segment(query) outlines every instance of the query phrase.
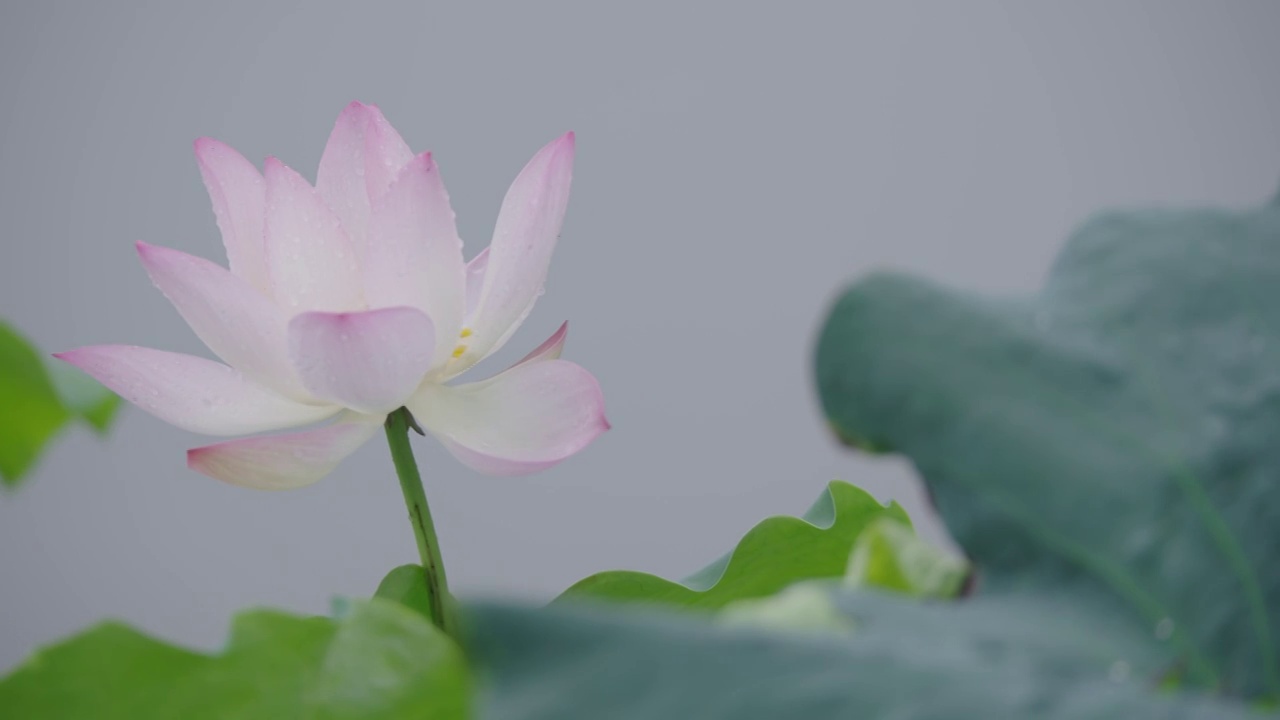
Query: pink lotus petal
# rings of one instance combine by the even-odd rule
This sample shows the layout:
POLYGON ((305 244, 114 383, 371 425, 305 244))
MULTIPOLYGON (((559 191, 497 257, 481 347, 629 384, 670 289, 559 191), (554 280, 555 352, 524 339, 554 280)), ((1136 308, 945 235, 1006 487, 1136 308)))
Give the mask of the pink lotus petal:
POLYGON ((412 150, 385 117, 376 105, 368 105, 368 121, 365 138, 364 157, 364 171, 367 195, 371 204, 377 201, 396 179, 402 170, 413 158, 412 150))
POLYGON ((366 248, 371 205, 390 186, 401 170, 413 157, 412 152, 376 106, 353 102, 339 115, 320 162, 316 187, 321 196, 340 218, 357 251, 362 254, 366 248))
POLYGON ((429 153, 423 153, 405 166, 396 182, 372 206, 369 246, 366 250, 364 270, 366 299, 371 307, 411 306, 429 314, 436 331, 434 366, 444 365, 459 342, 465 304, 465 280, 461 241, 458 236, 447 193, 429 153))
POLYGON ((358 309, 364 302, 358 259, 338 219, 306 180, 274 158, 268 158, 265 165, 266 197, 266 258, 274 297, 289 311, 342 311, 358 309))
POLYGON ((240 439, 188 450, 188 467, 203 474, 234 485, 266 490, 292 489, 312 484, 329 473, 344 459, 366 442, 379 428, 381 418, 350 414, 334 424, 319 428, 290 434, 240 439))
POLYGON ((488 264, 489 249, 487 246, 466 265, 466 317, 471 318, 478 304, 488 264))
POLYGON ((603 397, 597 380, 582 367, 564 360, 548 360, 518 365, 492 378, 475 383, 452 386, 427 384, 406 403, 420 424, 438 437, 462 463, 488 474, 510 475, 523 474, 546 468, 578 452, 610 427, 604 415, 603 397))
POLYGON ((504 199, 490 247, 483 287, 475 314, 468 325, 474 332, 474 338, 465 359, 468 366, 496 350, 507 340, 531 310, 544 285, 551 257, 562 226, 569 196, 574 154, 574 134, 567 133, 538 152, 517 177, 504 199))
POLYGON ((163 420, 186 430, 211 435, 238 435, 296 426, 318 421, 339 412, 337 407, 302 404, 285 398, 249 380, 232 368, 203 358, 134 346, 106 345, 81 348, 54 355, 84 371, 131 403, 163 420))
POLYGON ((435 330, 431 319, 415 307, 396 307, 352 313, 303 313, 290 321, 288 333, 290 355, 305 387, 315 396, 361 412, 385 414, 401 406, 417 387, 430 367, 435 343, 435 330))
POLYGON ((561 357, 567 337, 567 320, 558 329, 553 335, 511 367, 529 363, 557 359, 561 357))
POLYGON ((212 138, 200 138, 193 144, 199 168, 212 203, 216 220, 221 232, 231 272, 265 293, 269 287, 263 244, 265 189, 264 180, 256 167, 232 148, 212 138))
POLYGON ((471 469, 486 475, 501 477, 513 477, 533 474, 557 465, 563 458, 537 461, 515 460, 474 450, 444 436, 437 436, 438 439, 454 458, 471 469))
POLYGON ((296 400, 309 400, 288 357, 285 335, 287 320, 278 306, 246 281, 212 262, 174 250, 138 242, 136 246, 141 262, 155 285, 172 303, 200 339, 221 359, 250 378, 296 400))

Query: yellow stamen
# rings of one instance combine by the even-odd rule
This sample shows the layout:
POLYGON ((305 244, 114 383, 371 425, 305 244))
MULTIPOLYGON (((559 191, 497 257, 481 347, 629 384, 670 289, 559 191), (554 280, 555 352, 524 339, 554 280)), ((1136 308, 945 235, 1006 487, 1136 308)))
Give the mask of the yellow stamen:
POLYGON ((464 327, 461 331, 460 335, 462 338, 466 338, 472 335, 473 331, 469 328, 464 327))
POLYGON ((465 353, 467 348, 466 345, 459 344, 452 352, 452 356, 455 358, 459 358, 465 353))

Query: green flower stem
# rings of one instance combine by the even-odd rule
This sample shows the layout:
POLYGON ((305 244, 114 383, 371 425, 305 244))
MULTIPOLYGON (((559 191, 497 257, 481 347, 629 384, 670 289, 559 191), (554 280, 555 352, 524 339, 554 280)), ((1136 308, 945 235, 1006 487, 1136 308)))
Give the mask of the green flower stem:
POLYGON ((401 408, 388 416, 385 425, 387 440, 400 483, 413 528, 430 601, 430 609, 433 622, 448 635, 457 638, 457 624, 452 600, 449 596, 445 570, 421 477, 409 441, 408 429, 417 427, 407 408, 401 408))

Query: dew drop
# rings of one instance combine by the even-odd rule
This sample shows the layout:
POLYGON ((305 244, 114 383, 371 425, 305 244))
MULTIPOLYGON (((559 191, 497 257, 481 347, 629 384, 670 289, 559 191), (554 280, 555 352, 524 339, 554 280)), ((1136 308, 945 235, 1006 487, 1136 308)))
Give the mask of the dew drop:
POLYGON ((1173 634, 1175 627, 1173 620, 1168 617, 1164 617, 1157 624, 1154 633, 1155 637, 1160 640, 1168 640, 1173 634))
POLYGON ((1130 665, 1126 661, 1120 660, 1116 660, 1110 667, 1108 673, 1108 677, 1112 682, 1119 683, 1126 681, 1130 673, 1130 665))

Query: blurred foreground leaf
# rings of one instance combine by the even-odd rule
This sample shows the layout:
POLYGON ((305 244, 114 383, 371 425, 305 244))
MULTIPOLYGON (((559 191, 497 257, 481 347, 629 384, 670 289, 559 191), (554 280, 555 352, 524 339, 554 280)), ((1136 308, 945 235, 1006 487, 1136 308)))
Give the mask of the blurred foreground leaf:
POLYGON ((967 602, 932 603, 862 592, 833 599, 852 618, 853 635, 769 632, 716 625, 689 614, 669 615, 603 605, 593 609, 566 604, 540 610, 481 604, 471 607, 469 652, 489 681, 481 693, 489 720, 651 720, 657 718, 697 718, 701 720, 748 720, 853 718, 911 720, 1087 720, 1232 720, 1256 717, 1248 708, 1225 700, 1189 695, 1157 694, 1146 682, 1147 674, 1164 660, 1148 652, 1146 640, 1111 624, 1096 625, 1053 600, 975 604, 967 602))
POLYGON ((833 427, 848 443, 898 451, 912 460, 933 492, 940 515, 978 570, 979 603, 1033 596, 1050 597, 1082 614, 1083 629, 1103 623, 1122 625, 1153 648, 1169 648, 1169 668, 1189 684, 1255 699, 1280 696, 1280 391, 1280 204, 1245 212, 1167 210, 1108 214, 1083 226, 1060 254, 1042 291, 1029 298, 991 299, 899 275, 876 275, 854 285, 836 302, 817 347, 816 374, 824 409, 833 427))
POLYGON ((49 362, 24 338, 7 324, 0 320, 0 484, 14 488, 34 465, 44 447, 72 417, 79 417, 101 434, 106 431, 119 406, 119 398, 79 371, 55 361, 49 362))
POLYGON ((854 621, 838 608, 833 592, 839 584, 830 580, 812 580, 797 583, 772 596, 761 598, 748 598, 729 603, 715 615, 715 623, 727 626, 765 628, 780 630, 818 632, 825 634, 850 633, 854 628, 854 621))
POLYGON ((457 646, 419 615, 392 602, 375 600, 353 605, 340 622, 320 617, 303 618, 265 609, 243 613, 234 619, 228 645, 220 655, 209 656, 168 645, 117 623, 105 623, 38 653, 0 683, 0 717, 118 720, 229 718, 434 718, 468 718, 468 675, 457 646))
POLYGON ((50 380, 41 357, 30 344, 5 323, 0 322, 0 480, 13 487, 33 465, 45 443, 59 430, 71 415, 59 398, 50 380))

